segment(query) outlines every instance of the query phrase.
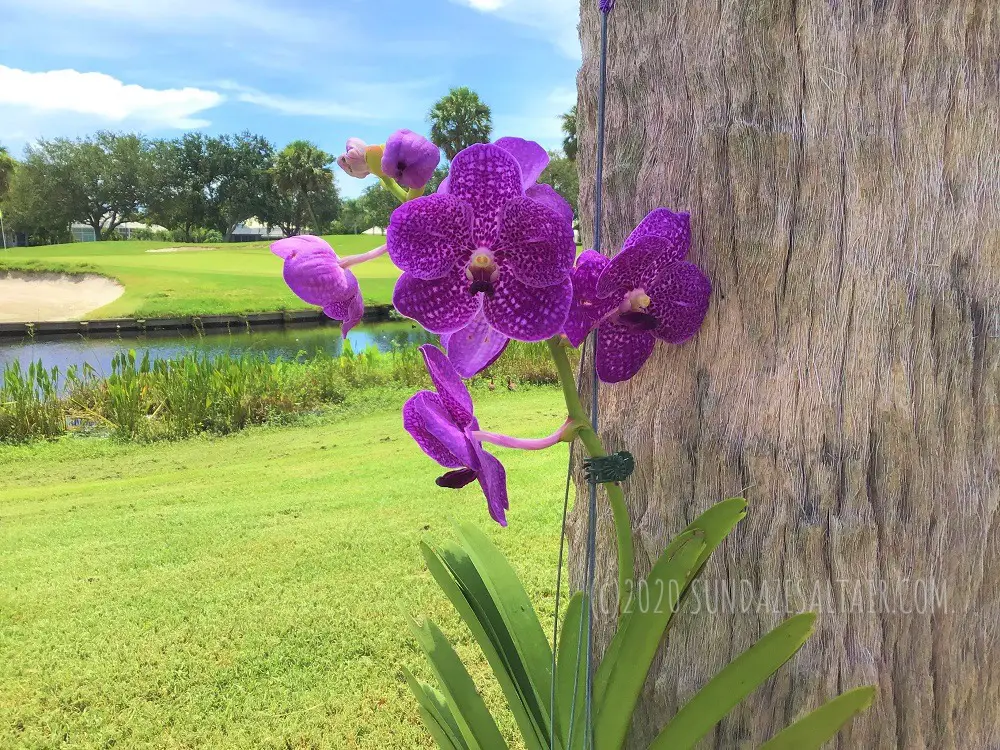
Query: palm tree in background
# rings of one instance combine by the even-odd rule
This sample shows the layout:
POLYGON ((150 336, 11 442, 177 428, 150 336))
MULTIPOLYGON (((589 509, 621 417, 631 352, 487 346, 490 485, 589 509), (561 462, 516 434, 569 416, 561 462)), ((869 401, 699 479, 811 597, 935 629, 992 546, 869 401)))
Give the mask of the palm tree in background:
POLYGON ((464 148, 477 143, 488 143, 492 132, 491 110, 479 97, 477 93, 466 87, 460 87, 452 89, 433 106, 428 115, 431 126, 430 140, 445 152, 446 157, 451 160, 464 148))
POLYGON ((566 113, 561 116, 562 122, 561 128, 564 134, 563 149, 566 158, 575 161, 577 153, 577 105, 574 104, 572 108, 566 113))
POLYGON ((5 147, 0 146, 0 202, 9 194, 13 178, 15 167, 15 161, 10 155, 5 147))
POLYGON ((314 231, 319 231, 319 223, 316 218, 309 196, 318 192, 328 190, 333 182, 333 173, 329 167, 334 158, 310 141, 297 140, 288 144, 278 155, 272 172, 279 189, 302 200, 309 215, 314 231))

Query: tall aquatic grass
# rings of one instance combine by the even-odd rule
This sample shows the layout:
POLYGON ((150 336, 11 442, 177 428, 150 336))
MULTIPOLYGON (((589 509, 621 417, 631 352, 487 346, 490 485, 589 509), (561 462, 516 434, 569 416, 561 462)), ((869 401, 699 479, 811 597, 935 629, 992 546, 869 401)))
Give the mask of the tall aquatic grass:
MULTIPOLYGON (((390 387, 411 391, 428 386, 428 376, 417 348, 403 345, 383 353, 374 348, 355 352, 346 341, 339 357, 322 351, 292 360, 271 360, 263 353, 209 355, 195 352, 172 360, 151 360, 148 353, 140 356, 134 351, 122 351, 113 358, 110 375, 103 377, 89 366, 61 373, 58 368, 46 369, 37 361, 25 369, 16 361, 5 368, 0 393, 0 442, 18 443, 61 436, 69 432, 99 432, 123 441, 145 441, 186 438, 199 433, 228 434, 252 425, 287 420, 292 416, 342 404, 351 392, 390 387)), ((504 355, 476 379, 493 387, 516 388, 518 384, 546 384, 558 381, 544 344, 511 343, 504 355)))

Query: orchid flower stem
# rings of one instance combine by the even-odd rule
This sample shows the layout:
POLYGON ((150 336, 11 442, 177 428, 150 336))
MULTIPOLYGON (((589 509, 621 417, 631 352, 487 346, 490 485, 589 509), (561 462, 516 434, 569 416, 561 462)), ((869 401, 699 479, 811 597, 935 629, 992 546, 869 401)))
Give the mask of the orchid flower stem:
POLYGON ((561 442, 569 442, 580 427, 568 419, 558 430, 548 437, 533 439, 518 438, 486 431, 473 431, 471 435, 473 439, 504 447, 526 450, 542 450, 553 446, 561 442))
POLYGON ((351 267, 379 257, 387 252, 387 245, 383 245, 365 253, 348 256, 340 259, 339 264, 342 269, 346 269, 351 267))
MULTIPOLYGON (((547 340, 559 375, 570 420, 579 425, 578 436, 590 457, 603 457, 607 455, 599 437, 593 429, 580 399, 574 374, 562 337, 557 336, 547 340)), ((634 577, 634 552, 631 525, 627 508, 620 485, 616 483, 606 483, 605 487, 612 511, 616 534, 618 555, 618 580, 619 614, 623 615, 634 577)))
POLYGON ((393 179, 383 175, 380 175, 379 177, 386 189, 402 203, 408 202, 409 197, 407 191, 403 188, 393 179))

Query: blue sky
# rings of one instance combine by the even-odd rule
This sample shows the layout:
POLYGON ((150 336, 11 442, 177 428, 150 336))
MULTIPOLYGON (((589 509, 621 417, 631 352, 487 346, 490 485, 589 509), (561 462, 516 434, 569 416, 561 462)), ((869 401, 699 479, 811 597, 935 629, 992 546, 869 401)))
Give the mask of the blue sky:
MULTIPOLYGON (((575 77, 579 65, 578 0, 49 0, 0 0, 0 142, 16 153, 35 138, 84 135, 97 129, 139 130, 153 136, 172 136, 197 127, 211 134, 248 129, 265 135, 280 147, 292 139, 307 138, 336 155, 350 135, 376 144, 400 126, 426 133, 426 111, 451 86, 466 85, 476 90, 493 110, 495 136, 518 135, 557 148, 561 140, 558 116, 575 102, 575 77)), ((337 176, 345 195, 356 195, 368 183, 337 176)))

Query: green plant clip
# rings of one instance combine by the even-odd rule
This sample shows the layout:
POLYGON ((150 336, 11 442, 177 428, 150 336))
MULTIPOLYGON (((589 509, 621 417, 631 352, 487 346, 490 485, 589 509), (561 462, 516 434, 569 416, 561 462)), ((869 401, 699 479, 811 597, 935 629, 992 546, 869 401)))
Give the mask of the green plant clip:
POLYGON ((620 451, 612 455, 586 458, 584 462, 587 481, 592 484, 600 484, 625 481, 635 470, 635 458, 627 451, 620 451))

